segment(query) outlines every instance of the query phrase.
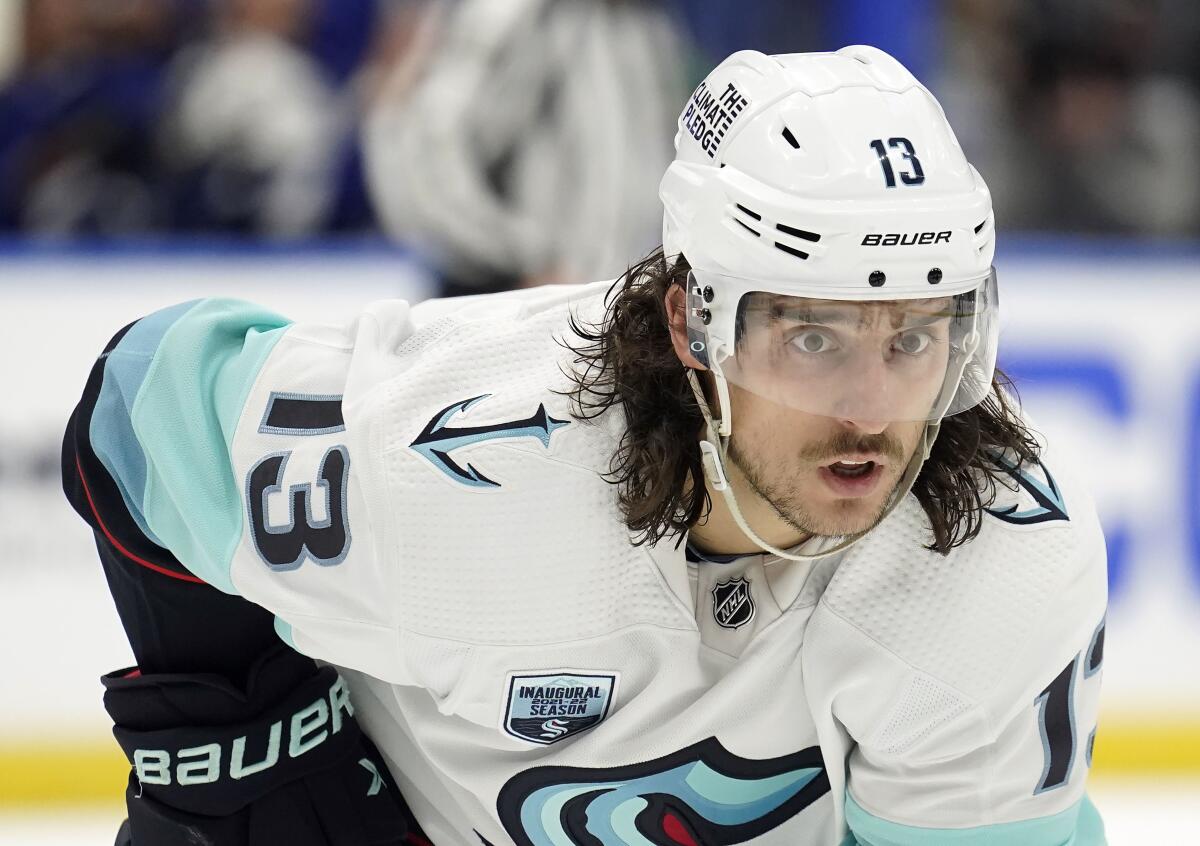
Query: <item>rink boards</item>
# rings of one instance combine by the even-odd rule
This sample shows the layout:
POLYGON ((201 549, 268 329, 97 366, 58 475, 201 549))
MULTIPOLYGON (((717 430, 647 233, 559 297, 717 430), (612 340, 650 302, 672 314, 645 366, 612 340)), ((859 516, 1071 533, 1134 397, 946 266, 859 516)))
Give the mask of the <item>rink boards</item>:
MULTIPOLYGON (((111 799, 120 793, 126 771, 100 703, 99 674, 132 661, 95 560, 88 533, 65 505, 57 484, 58 439, 96 353, 119 327, 154 308, 199 296, 234 295, 263 303, 295 318, 342 321, 375 298, 425 296, 429 282, 401 254, 377 247, 364 249, 60 251, 0 250, 0 307, 3 311, 0 423, 0 537, 0 635, 8 680, 0 694, 0 805, 111 799)), ((1016 378, 1025 407, 1090 483, 1098 501, 1109 544, 1111 597, 1105 659, 1105 702, 1095 747, 1096 774, 1200 774, 1200 675, 1193 672, 1200 649, 1200 288, 1193 279, 1200 260, 1198 250, 1100 249, 1076 244, 1040 243, 1003 251, 999 259, 1002 318, 1001 362, 1016 378)))

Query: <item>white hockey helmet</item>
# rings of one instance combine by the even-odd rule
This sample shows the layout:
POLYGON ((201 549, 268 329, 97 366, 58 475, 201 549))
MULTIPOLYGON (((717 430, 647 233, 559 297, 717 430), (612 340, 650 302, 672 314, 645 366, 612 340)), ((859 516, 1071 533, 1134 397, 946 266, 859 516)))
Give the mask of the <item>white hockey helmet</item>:
MULTIPOLYGON (((679 254, 689 262, 689 338, 693 353, 715 373, 723 408, 728 409, 727 380, 793 408, 830 417, 930 421, 974 407, 989 393, 995 365, 997 326, 993 218, 989 190, 964 155, 936 99, 896 59, 870 46, 849 46, 836 52, 769 56, 752 51, 736 52, 712 71, 691 96, 679 118, 675 157, 659 187, 664 208, 663 245, 669 263, 679 254)), ((723 410, 719 433, 728 435, 728 412, 723 410)))

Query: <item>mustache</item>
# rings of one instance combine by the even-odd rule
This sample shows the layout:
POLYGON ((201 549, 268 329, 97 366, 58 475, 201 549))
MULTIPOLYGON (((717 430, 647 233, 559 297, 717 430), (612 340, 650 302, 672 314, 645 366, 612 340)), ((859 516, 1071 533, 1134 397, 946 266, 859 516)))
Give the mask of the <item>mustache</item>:
POLYGON ((825 442, 805 447, 801 453, 801 459, 812 462, 831 461, 844 454, 871 453, 880 454, 897 463, 904 458, 903 449, 900 442, 885 432, 873 435, 858 435, 848 432, 842 432, 825 442))

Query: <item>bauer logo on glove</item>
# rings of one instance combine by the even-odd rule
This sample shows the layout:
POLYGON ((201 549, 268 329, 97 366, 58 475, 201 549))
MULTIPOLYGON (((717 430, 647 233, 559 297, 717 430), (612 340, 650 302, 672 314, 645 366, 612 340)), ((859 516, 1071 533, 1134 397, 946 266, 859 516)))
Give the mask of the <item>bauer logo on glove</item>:
MULTIPOLYGON (((247 761, 247 745, 261 748, 261 738, 250 739, 244 734, 233 739, 227 754, 229 778, 237 780, 265 771, 278 764, 284 739, 283 726, 288 723, 286 754, 290 758, 298 758, 322 744, 333 734, 339 733, 343 726, 343 711, 348 718, 354 714, 344 681, 339 675, 329 689, 327 696, 292 714, 290 720, 279 719, 271 723, 265 749, 257 761, 247 761)), ((177 750, 174 764, 174 781, 181 786, 213 783, 219 779, 226 754, 223 743, 214 742, 177 750)), ((143 784, 167 785, 172 783, 172 755, 170 750, 137 748, 133 751, 132 760, 139 781, 143 784)))

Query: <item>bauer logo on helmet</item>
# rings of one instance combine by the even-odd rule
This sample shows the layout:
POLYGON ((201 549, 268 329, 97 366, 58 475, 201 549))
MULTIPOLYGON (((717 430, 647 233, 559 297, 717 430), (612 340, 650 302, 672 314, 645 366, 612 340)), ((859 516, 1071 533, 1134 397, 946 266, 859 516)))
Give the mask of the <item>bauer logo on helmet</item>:
POLYGON ((872 233, 865 235, 861 242, 861 246, 899 246, 927 245, 941 243, 949 243, 952 236, 952 231, 947 230, 938 232, 886 233, 872 233))

